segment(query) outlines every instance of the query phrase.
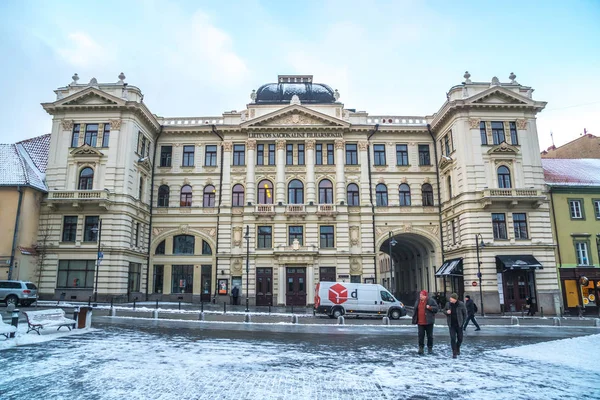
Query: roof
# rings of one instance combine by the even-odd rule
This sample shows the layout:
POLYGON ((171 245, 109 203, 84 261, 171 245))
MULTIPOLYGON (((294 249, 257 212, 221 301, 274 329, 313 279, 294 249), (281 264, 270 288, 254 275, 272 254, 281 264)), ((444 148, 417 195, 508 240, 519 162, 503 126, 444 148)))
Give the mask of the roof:
POLYGON ((600 158, 600 137, 598 137, 586 132, 585 134, 561 146, 557 147, 553 145, 548 148, 548 149, 541 152, 541 157, 544 158, 567 159, 579 159, 584 158, 588 159, 595 158, 600 158))
POLYGON ((256 92, 256 97, 255 102, 258 104, 289 104, 294 96, 298 96, 299 101, 303 104, 332 104, 336 102, 336 96, 333 90, 328 85, 312 82, 312 76, 279 76, 279 83, 269 83, 261 86, 256 92))
POLYGON ((0 186, 28 186, 38 190, 46 192, 47 188, 45 182, 45 174, 48 158, 50 139, 49 134, 14 144, 0 144, 0 186))
POLYGON ((47 134, 43 135, 16 143, 22 145, 25 150, 28 154, 37 168, 43 173, 45 173, 48 161, 49 150, 50 144, 51 134, 47 134))
POLYGON ((545 180, 548 185, 555 186, 600 186, 600 159, 541 159, 544 172, 545 180))

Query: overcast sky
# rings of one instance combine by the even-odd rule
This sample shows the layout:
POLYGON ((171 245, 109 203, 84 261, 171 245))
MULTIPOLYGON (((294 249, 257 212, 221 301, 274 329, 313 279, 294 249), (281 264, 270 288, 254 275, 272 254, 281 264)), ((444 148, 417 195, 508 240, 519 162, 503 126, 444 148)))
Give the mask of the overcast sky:
POLYGON ((161 116, 214 116, 226 111, 243 109, 253 88, 276 80, 278 74, 313 74, 315 80, 339 90, 345 106, 375 114, 431 115, 442 106, 448 88, 463 81, 464 70, 470 70, 472 81, 490 81, 494 75, 507 83, 510 72, 516 73, 518 83, 534 87, 534 99, 548 101, 547 108, 539 115, 538 128, 541 148, 549 147, 551 130, 557 146, 577 138, 584 130, 600 136, 600 0, 578 1, 365 1, 339 0, 267 1, 153 1, 149 0, 111 1, 28 1, 0 0, 0 52, 2 56, 0 112, 3 122, 0 143, 9 143, 50 132, 52 122, 39 103, 55 100, 54 89, 68 84, 76 71, 84 84, 94 77, 100 82, 117 82, 120 71, 126 73, 127 82, 142 89, 151 112, 161 116))

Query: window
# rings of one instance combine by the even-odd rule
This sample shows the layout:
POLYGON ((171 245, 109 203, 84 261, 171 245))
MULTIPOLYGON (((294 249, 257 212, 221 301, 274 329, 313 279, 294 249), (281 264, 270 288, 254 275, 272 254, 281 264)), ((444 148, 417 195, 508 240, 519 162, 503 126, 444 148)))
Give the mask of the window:
POLYGON ((80 128, 80 124, 74 124, 73 129, 71 143, 71 147, 73 148, 78 147, 79 138, 80 128))
POLYGON ((235 144, 233 147, 233 165, 236 166, 241 166, 245 165, 245 145, 243 144, 235 144))
POLYGON ((515 239, 528 239, 527 223, 526 218, 526 213, 513 213, 514 235, 515 239))
POLYGON ((142 175, 139 180, 138 194, 138 198, 141 202, 143 200, 144 186, 144 178, 142 175))
POLYGON ((153 293, 162 293, 163 289, 164 279, 164 265, 154 265, 153 272, 153 293))
POLYGON ((596 219, 600 219, 600 200, 593 200, 594 208, 595 215, 596 219))
POLYGON ((257 159, 256 164, 259 165, 264 165, 264 144, 258 144, 257 147, 257 159))
POLYGON ((425 144, 426 145, 418 145, 419 157, 419 165, 424 166, 426 166, 431 165, 429 145, 425 144))
POLYGON ((76 216, 64 216, 63 221, 63 229, 62 242, 76 242, 76 237, 77 225, 78 217, 76 216))
POLYGON ((94 287, 94 280, 96 260, 59 260, 58 267, 58 273, 56 287, 59 288, 87 288, 89 289, 94 287))
POLYGON ((355 144, 346 144, 346 165, 358 165, 358 156, 357 145, 355 144))
POLYGON ((164 240, 158 244, 158 245, 155 250, 155 255, 164 255, 165 253, 165 245, 166 241, 164 240))
POLYGON ((233 186, 232 206, 235 207, 243 207, 245 202, 244 199, 245 192, 244 188, 241 184, 237 184, 233 186))
POLYGON ((286 165, 293 165, 293 145, 291 144, 287 144, 286 147, 286 165))
POLYGON ((361 275, 351 275, 350 278, 350 282, 353 283, 361 283, 361 275))
POLYGON ((349 206, 360 206, 359 189, 358 185, 352 183, 348 185, 347 190, 347 202, 349 206))
POLYGON ((180 207, 191 207, 192 205, 192 190, 191 186, 187 185, 185 185, 181 188, 180 197, 180 207))
POLYGON ((500 166, 497 171, 498 181, 498 187, 501 188, 511 188, 511 184, 510 171, 506 166, 500 166))
POLYGON ((146 154, 146 138, 141 131, 138 131, 138 154, 142 157, 144 157, 146 154))
POLYGON ((102 142, 102 147, 107 147, 109 146, 110 132, 110 123, 106 123, 105 125, 104 123, 104 128, 102 142))
POLYGON ((492 215, 493 229, 494 239, 508 239, 507 234, 505 213, 493 213, 492 215))
POLYGON ((92 190, 93 188, 93 182, 94 172, 92 168, 88 167, 81 169, 81 171, 79 177, 79 182, 78 189, 81 190, 92 190))
POLYGON ((160 207, 168 207, 169 205, 169 195, 170 193, 169 186, 165 185, 161 185, 159 188, 158 193, 158 201, 157 206, 160 207))
POLYGON ((160 167, 171 167, 172 157, 172 146, 161 146, 160 165, 160 167))
POLYGON ((578 265, 591 265, 588 255, 588 249, 587 242, 575 242, 576 256, 578 265))
POLYGON ((334 145, 333 143, 329 143, 328 145, 327 143, 327 164, 329 165, 333 165, 334 163, 334 145))
POLYGON ((298 165, 305 165, 305 145, 303 144, 298 144, 298 165))
POLYGON ((397 161, 397 165, 400 166, 408 166, 408 154, 407 145, 405 144, 398 144, 397 146, 396 144, 397 161))
POLYGON ((322 144, 319 143, 315 145, 316 150, 315 151, 315 164, 318 165, 322 165, 323 163, 323 159, 322 144))
POLYGON ((454 220, 451 221, 452 237, 452 243, 455 244, 456 244, 457 240, 457 228, 456 221, 454 220))
POLYGON ((401 184, 399 187, 400 206, 409 206, 411 205, 411 201, 410 188, 408 184, 401 184))
POLYGON ((195 150, 193 145, 186 145, 188 146, 183 146, 183 162, 182 166, 186 167, 190 167, 194 166, 194 152, 195 150))
POLYGON ((388 194, 387 187, 385 184, 381 183, 376 186, 376 206, 388 206, 388 194))
POLYGON ((431 185, 427 183, 426 183, 422 185, 422 205, 425 206, 434 206, 434 204, 433 189, 431 185))
POLYGON ((385 146, 384 144, 375 144, 373 145, 374 153, 374 165, 377 166, 381 166, 386 165, 386 161, 385 146))
POLYGON ((323 248, 334 248, 334 227, 332 226, 320 226, 320 247, 323 248))
POLYGON ((216 166, 217 164, 217 146, 215 145, 208 145, 204 148, 206 148, 205 153, 205 166, 216 166))
POLYGON ((511 144, 516 145, 518 145, 518 138, 516 124, 515 122, 509 122, 510 133, 511 137, 511 144))
POLYGON ((178 255, 194 255, 195 237, 191 235, 179 235, 173 237, 173 254, 178 255))
POLYGON ((451 176, 447 176, 447 183, 448 199, 450 200, 452 197, 452 185, 451 176))
POLYGON ((273 184, 268 180, 264 180, 259 183, 258 190, 258 204, 273 204, 273 184))
POLYGON ((450 144, 451 138, 451 132, 446 135, 445 135, 443 139, 444 143, 444 147, 445 155, 449 157, 451 152, 451 142, 450 144))
POLYGON ((139 239, 140 227, 140 223, 136 221, 135 226, 133 242, 134 247, 138 247, 139 245, 139 239))
POLYGON ((268 147, 268 165, 275 165, 275 144, 269 144, 268 147))
POLYGON ((304 204, 303 191, 303 183, 299 180, 292 180, 288 186, 288 204, 304 204))
POLYGON ((319 181, 319 204, 333 204, 333 186, 331 181, 326 179, 319 181))
POLYGON ((571 219, 583 219, 583 215, 582 204, 581 200, 569 200, 569 205, 570 209, 571 219))
POLYGON ((297 239, 299 243, 300 246, 303 246, 303 226, 289 226, 288 229, 288 240, 289 246, 292 246, 295 239, 297 239))
POLYGON ((84 235, 83 242, 97 242, 99 218, 98 216, 86 216, 85 219, 84 231, 84 235))
POLYGON ((193 293, 193 277, 194 265, 172 265, 172 288, 171 292, 174 294, 179 293, 193 293))
POLYGON ((208 185, 204 187, 203 202, 203 207, 215 207, 215 195, 216 191, 214 186, 212 185, 208 185))
POLYGON ((272 248, 272 227, 270 226, 258 226, 258 242, 257 247, 260 249, 268 249, 272 248))
POLYGON ((492 132, 493 142, 494 145, 497 145, 505 141, 504 125, 503 122, 492 122, 491 124, 492 128, 492 132))
POLYGON ((141 263, 137 263, 129 262, 129 272, 128 277, 129 281, 128 292, 140 292, 141 270, 141 263))
POLYGON ((481 121, 479 126, 480 128, 481 144, 483 145, 487 145, 488 143, 487 135, 486 126, 484 121, 481 121))
POLYGON ((96 147, 97 143, 98 128, 98 124, 87 124, 86 127, 85 135, 84 139, 84 143, 92 147, 96 147))
POLYGON ((202 255, 212 255, 212 249, 210 245, 206 241, 202 240, 202 255))

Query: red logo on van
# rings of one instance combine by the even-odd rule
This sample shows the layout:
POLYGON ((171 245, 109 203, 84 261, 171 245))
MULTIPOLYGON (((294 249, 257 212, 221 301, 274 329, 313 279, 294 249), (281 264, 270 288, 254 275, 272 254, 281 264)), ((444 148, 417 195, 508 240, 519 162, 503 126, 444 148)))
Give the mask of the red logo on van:
POLYGON ((348 290, 342 285, 338 283, 336 283, 336 284, 330 287, 329 290, 328 296, 330 301, 335 304, 341 304, 347 301, 348 294, 348 290))

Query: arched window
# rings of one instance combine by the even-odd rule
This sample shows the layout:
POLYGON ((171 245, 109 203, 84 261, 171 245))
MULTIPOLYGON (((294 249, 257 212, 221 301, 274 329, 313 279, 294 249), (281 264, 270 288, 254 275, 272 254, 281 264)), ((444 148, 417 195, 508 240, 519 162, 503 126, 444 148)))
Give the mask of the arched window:
POLYGON ((274 196, 273 187, 273 183, 268 180, 262 180, 258 186, 258 204, 273 204, 273 194, 274 196))
POLYGON ((244 206, 244 194, 245 194, 243 185, 241 184, 237 184, 233 186, 233 191, 232 206, 235 207, 240 207, 244 206))
POLYGON ((179 254, 194 255, 194 250, 195 240, 194 236, 188 235, 177 235, 179 236, 174 236, 173 241, 173 254, 179 254))
POLYGON ((212 255, 212 250, 211 246, 207 242, 203 240, 202 243, 202 254, 205 255, 212 255))
POLYGON ((94 172, 92 168, 88 167, 82 169, 79 176, 79 182, 78 189, 81 190, 92 190, 93 188, 93 182, 94 172))
POLYGON ((204 187, 203 200, 203 207, 215 207, 215 195, 216 191, 214 186, 212 185, 208 185, 204 187))
POLYGON ((333 186, 331 181, 327 179, 324 179, 319 182, 319 204, 333 204, 333 186))
POLYGON ((388 194, 387 187, 385 184, 381 183, 376 186, 376 205, 379 206, 388 206, 388 194))
POLYGON ((401 184, 399 188, 400 206, 411 206, 410 188, 408 184, 401 184))
POLYGON ((510 170, 505 166, 500 166, 497 171, 498 179, 498 187, 501 188, 511 188, 511 183, 510 170))
POLYGON ((155 250, 155 255, 164 255, 165 253, 165 240, 163 240, 163 241, 159 243, 155 250))
POLYGON ((422 205, 425 206, 433 206, 434 204, 433 190, 431 185, 427 183, 426 183, 422 185, 422 205))
POLYGON ((304 204, 304 190, 303 183, 299 180, 296 179, 291 181, 288 186, 288 204, 304 204))
POLYGON ((360 205, 359 194, 359 190, 358 185, 352 183, 348 185, 347 190, 347 202, 349 206, 358 206, 360 205))
POLYGON ((169 205, 169 195, 170 191, 169 190, 169 186, 165 185, 161 185, 159 188, 158 193, 158 202, 157 206, 160 207, 168 207, 169 205))
POLYGON ((191 186, 187 185, 186 185, 181 188, 180 197, 180 207, 191 207, 192 205, 192 190, 191 186))

